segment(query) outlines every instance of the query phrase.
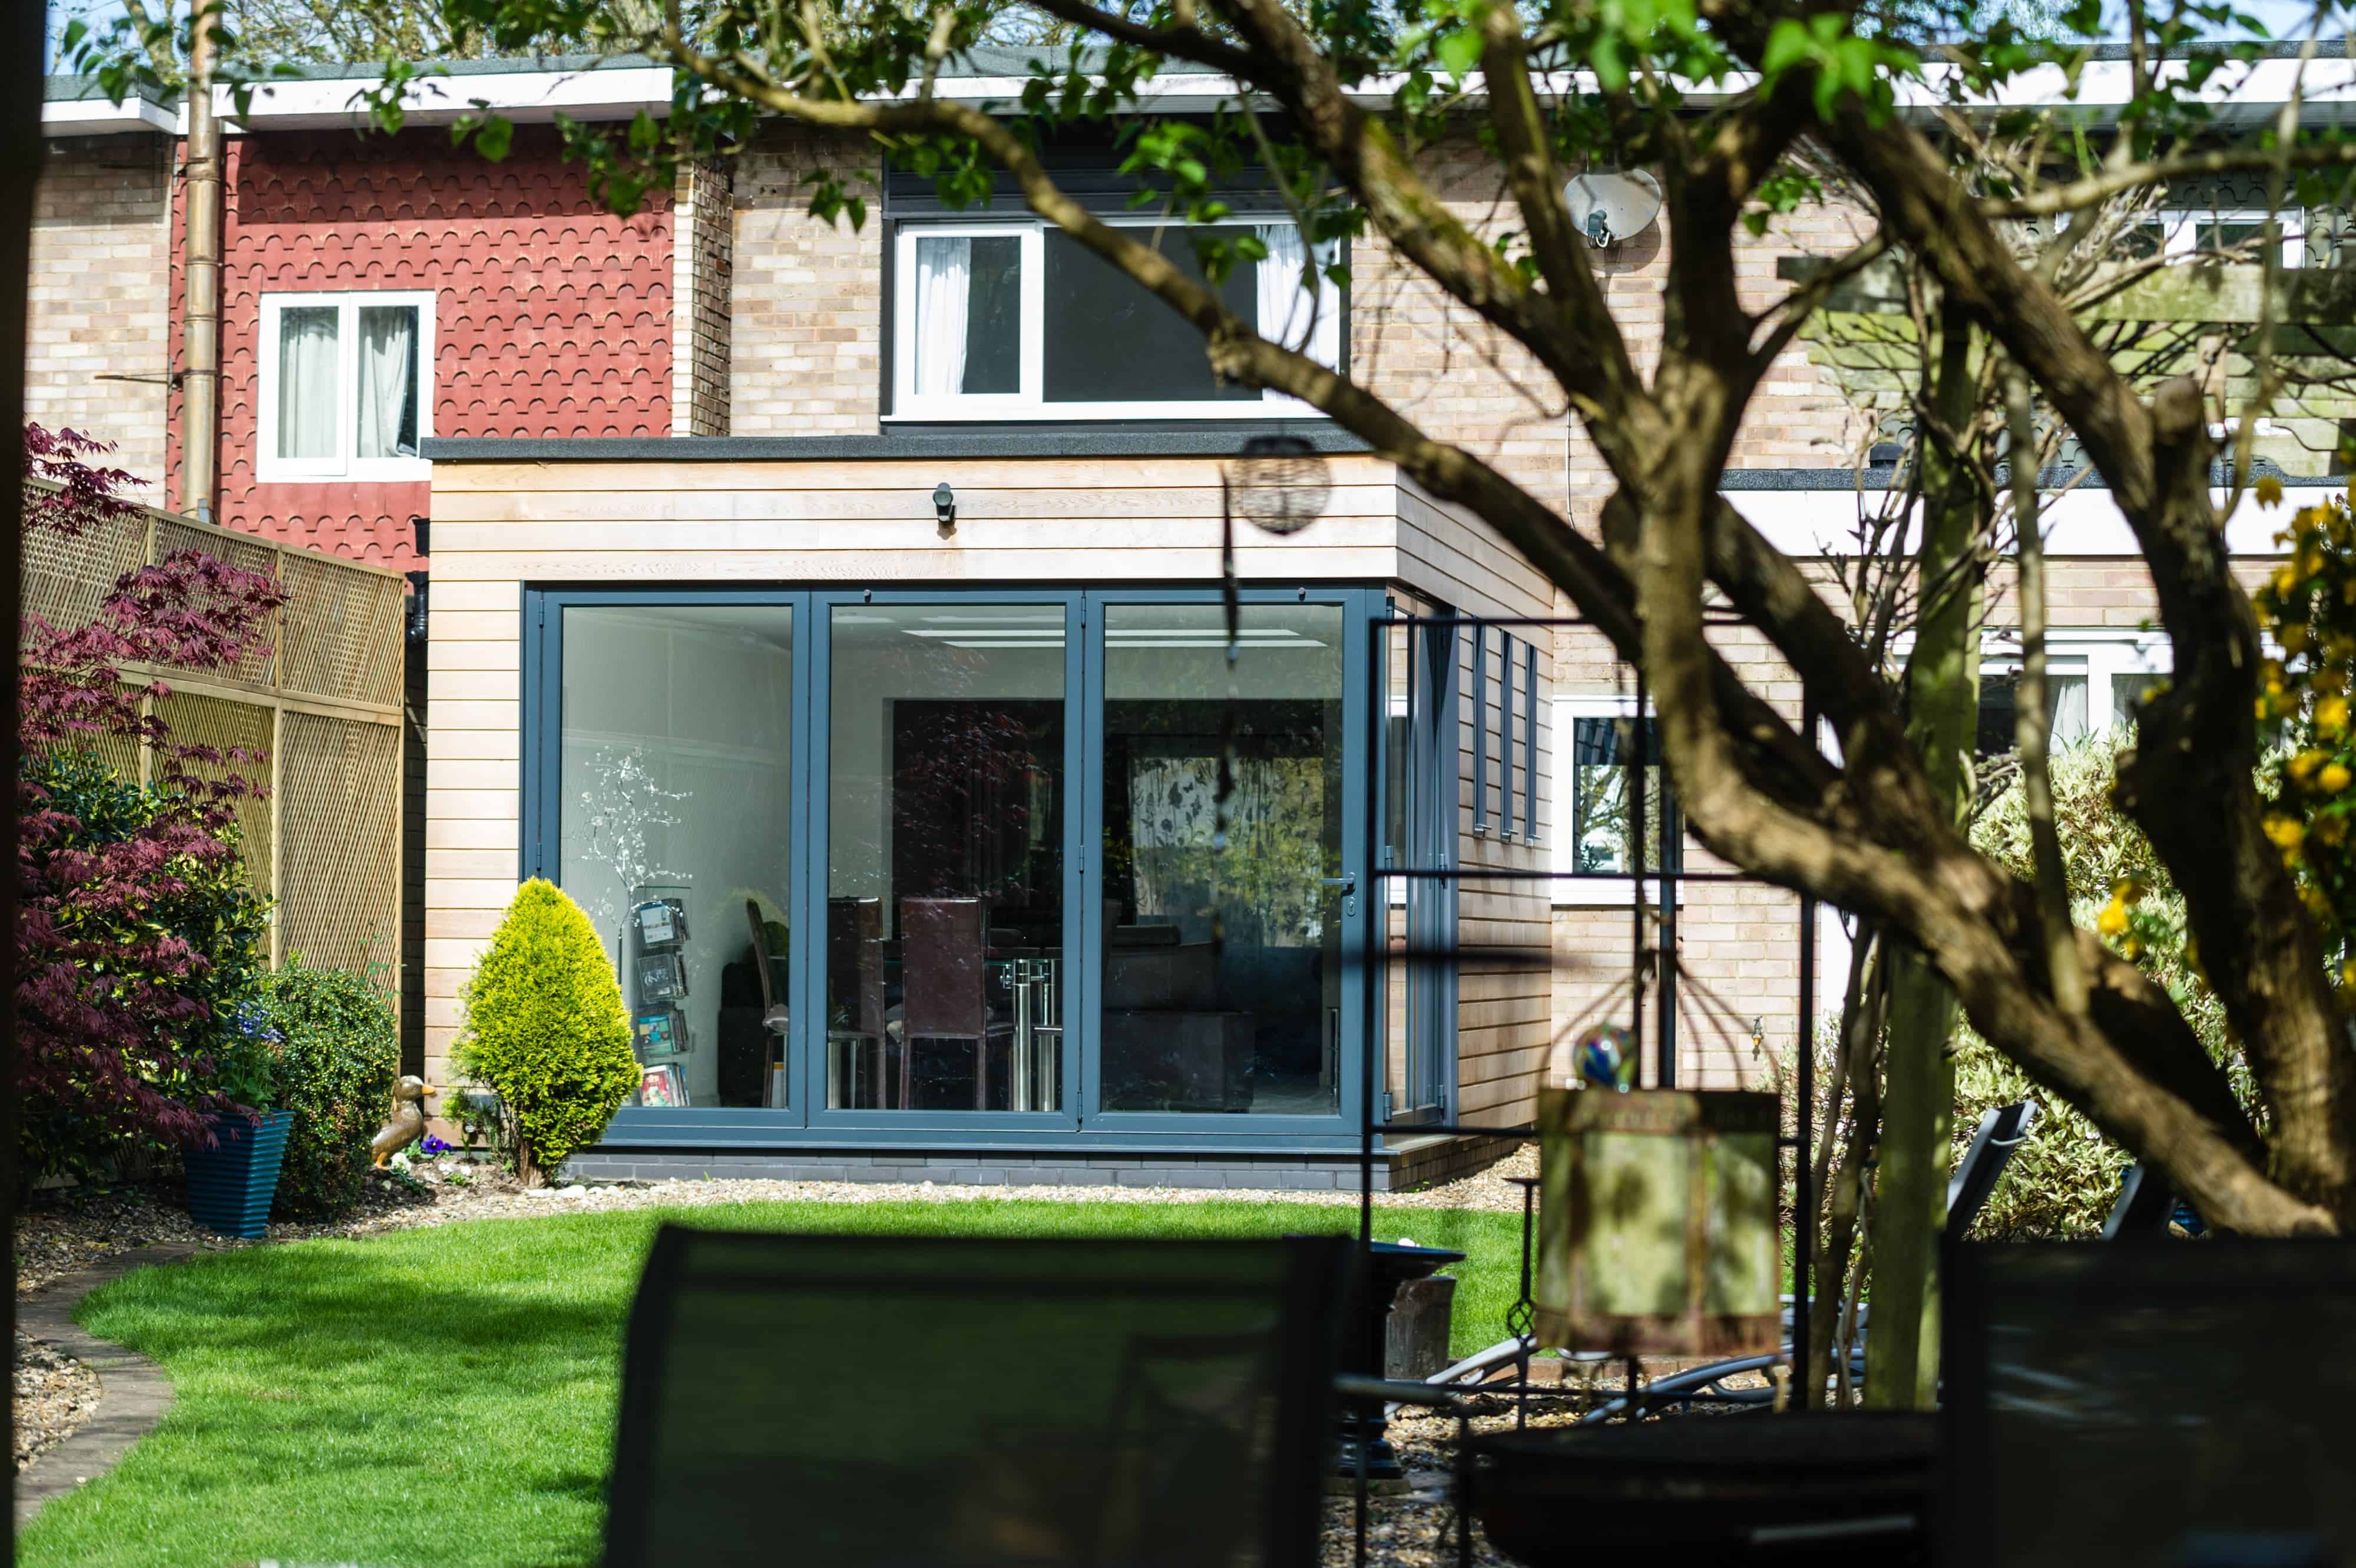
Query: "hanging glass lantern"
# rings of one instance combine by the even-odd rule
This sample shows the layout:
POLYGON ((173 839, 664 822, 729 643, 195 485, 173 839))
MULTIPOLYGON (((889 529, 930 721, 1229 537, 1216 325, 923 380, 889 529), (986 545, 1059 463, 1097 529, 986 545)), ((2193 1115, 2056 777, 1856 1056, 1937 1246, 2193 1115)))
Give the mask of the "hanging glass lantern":
POLYGON ((1628 1356, 1724 1356, 1772 1353, 1781 1348, 1781 1250, 1777 1211, 1780 1098, 1768 1092, 1542 1087, 1540 1090, 1541 1177, 1537 1268, 1533 1287, 1538 1344, 1562 1349, 1628 1356))

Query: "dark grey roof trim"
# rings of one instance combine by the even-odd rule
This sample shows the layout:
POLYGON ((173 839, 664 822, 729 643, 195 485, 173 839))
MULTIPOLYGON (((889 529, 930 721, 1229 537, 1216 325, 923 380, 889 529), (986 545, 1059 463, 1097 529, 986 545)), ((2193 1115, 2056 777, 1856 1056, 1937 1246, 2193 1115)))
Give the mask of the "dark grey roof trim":
MULTIPOLYGON (((96 75, 48 75, 44 80, 44 101, 53 102, 110 101, 96 75)), ((160 105, 169 102, 177 103, 180 96, 177 92, 134 83, 127 96, 160 105)))
POLYGON ((582 438, 442 438, 421 442, 423 456, 440 462, 496 461, 697 461, 959 459, 1044 457, 1233 456, 1249 435, 1284 434, 1306 437, 1318 452, 1339 455, 1369 451, 1365 442, 1323 422, 1258 421, 1248 423, 1162 427, 1058 425, 1023 428, 938 429, 859 436, 582 438))

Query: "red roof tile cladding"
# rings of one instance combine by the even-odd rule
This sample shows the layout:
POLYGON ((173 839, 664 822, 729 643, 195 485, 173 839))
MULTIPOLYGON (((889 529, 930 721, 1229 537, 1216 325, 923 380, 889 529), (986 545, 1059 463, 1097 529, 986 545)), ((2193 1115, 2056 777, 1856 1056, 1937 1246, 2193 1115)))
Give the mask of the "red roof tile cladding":
MULTIPOLYGON (((259 483, 255 477, 261 295, 278 292, 433 289, 436 295, 432 433, 438 436, 661 436, 670 432, 672 228, 669 194, 658 191, 633 219, 619 219, 592 203, 581 167, 562 162, 552 131, 519 126, 509 156, 496 165, 451 145, 439 129, 364 138, 347 133, 280 133, 229 138, 224 246, 220 521, 229 526, 405 570, 418 568, 409 519, 427 511, 427 484, 259 483)), ((177 342, 182 295, 178 204, 175 201, 174 336, 177 342)), ((170 463, 177 468, 179 407, 173 398, 170 463)))

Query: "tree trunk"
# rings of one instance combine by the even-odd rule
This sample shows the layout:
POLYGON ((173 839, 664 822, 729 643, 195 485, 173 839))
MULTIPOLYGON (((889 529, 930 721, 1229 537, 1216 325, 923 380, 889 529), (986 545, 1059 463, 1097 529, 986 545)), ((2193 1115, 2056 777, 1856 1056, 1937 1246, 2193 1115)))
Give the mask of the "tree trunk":
MULTIPOLYGON (((1845 1003, 1841 1065, 1837 1076, 1846 1080, 1850 1112, 1837 1167, 1821 1162, 1815 1187, 1825 1209, 1817 1274, 1822 1296, 1821 1309, 1811 1313, 1807 1360, 1808 1388, 1821 1391, 1833 1377, 1837 1323, 1844 1312, 1862 1210, 1864 1173, 1872 1162, 1881 1122, 1879 1049, 1882 1037, 1884 987, 1880 954, 1884 950, 1869 928, 1859 928, 1845 1003)), ((1828 1155, 1843 1097, 1837 1092, 1827 1097, 1820 1136, 1826 1140, 1823 1153, 1828 1155)))
MULTIPOLYGON (((1918 952, 1892 950, 1890 1024, 1873 1248, 1871 1324, 1867 1338, 1866 1402, 1878 1407, 1922 1410, 1935 1402, 1939 1312, 1936 1264, 1944 1221, 1954 1096, 1954 1069, 1948 1048, 1956 1014, 1954 995, 1918 952)), ((1965 466, 1968 456, 1926 434, 1922 446, 1925 480, 1923 539, 1918 578, 1922 607, 1910 668, 1911 728, 1936 797, 1960 820, 1968 793, 1979 688, 1980 543, 1986 532, 1980 495, 1965 466)), ((1930 403, 1946 435, 1960 444, 1970 435, 1978 367, 1972 329, 1957 308, 1942 306, 1938 367, 1930 403)))

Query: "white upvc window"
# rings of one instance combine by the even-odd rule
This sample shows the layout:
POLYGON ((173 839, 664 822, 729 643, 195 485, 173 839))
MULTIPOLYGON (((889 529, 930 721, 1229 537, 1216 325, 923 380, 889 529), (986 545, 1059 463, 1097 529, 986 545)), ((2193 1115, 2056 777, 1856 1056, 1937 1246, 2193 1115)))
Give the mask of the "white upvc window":
MULTIPOLYGON (((2104 628, 2051 628, 2047 635, 2047 679, 2053 745, 2061 746, 2123 729, 2132 719, 2131 704, 2170 669, 2170 646, 2164 633, 2104 628)), ((1981 671, 1979 750, 1986 756, 2012 750, 2020 655, 2017 631, 1993 629, 1984 636, 1981 671)))
POLYGON ((434 295, 430 292, 283 293, 262 295, 260 330, 257 478, 263 483, 338 478, 363 482, 429 478, 430 464, 420 456, 422 441, 432 435, 434 295))
MULTIPOLYGON (((1634 899, 1626 745, 1632 740, 1650 750, 1654 743, 1649 714, 1633 727, 1622 724, 1639 714, 1632 695, 1558 695, 1552 702, 1551 792, 1551 902, 1558 907, 1629 907, 1634 899)), ((1645 872, 1656 875, 1661 863, 1661 809, 1665 776, 1655 759, 1645 768, 1645 872)), ((1658 883, 1650 884, 1647 896, 1658 897, 1658 883)))
MULTIPOLYGON (((1290 397, 1217 382, 1209 371, 1199 332, 1159 299, 1054 227, 1035 222, 909 222, 897 231, 894 258, 893 413, 894 420, 991 420, 1304 417, 1314 412, 1290 397)), ((1338 369, 1344 342, 1344 297, 1318 266, 1311 286, 1303 287, 1306 251, 1290 220, 1246 218, 1215 227, 1231 239, 1254 234, 1269 251, 1265 262, 1239 261, 1216 291, 1231 310, 1269 337, 1338 369)), ((1130 229, 1202 282, 1186 227, 1148 218, 1109 220, 1130 229)))
MULTIPOLYGON (((2158 229, 2162 255, 2179 258, 2231 252, 2245 263, 2261 261, 2255 243, 2262 239, 2268 213, 2262 208, 2162 209, 2142 226, 2158 229)), ((2285 268, 2297 268, 2305 265, 2304 209, 2290 207, 2275 213, 2280 242, 2280 264, 2285 268)))

